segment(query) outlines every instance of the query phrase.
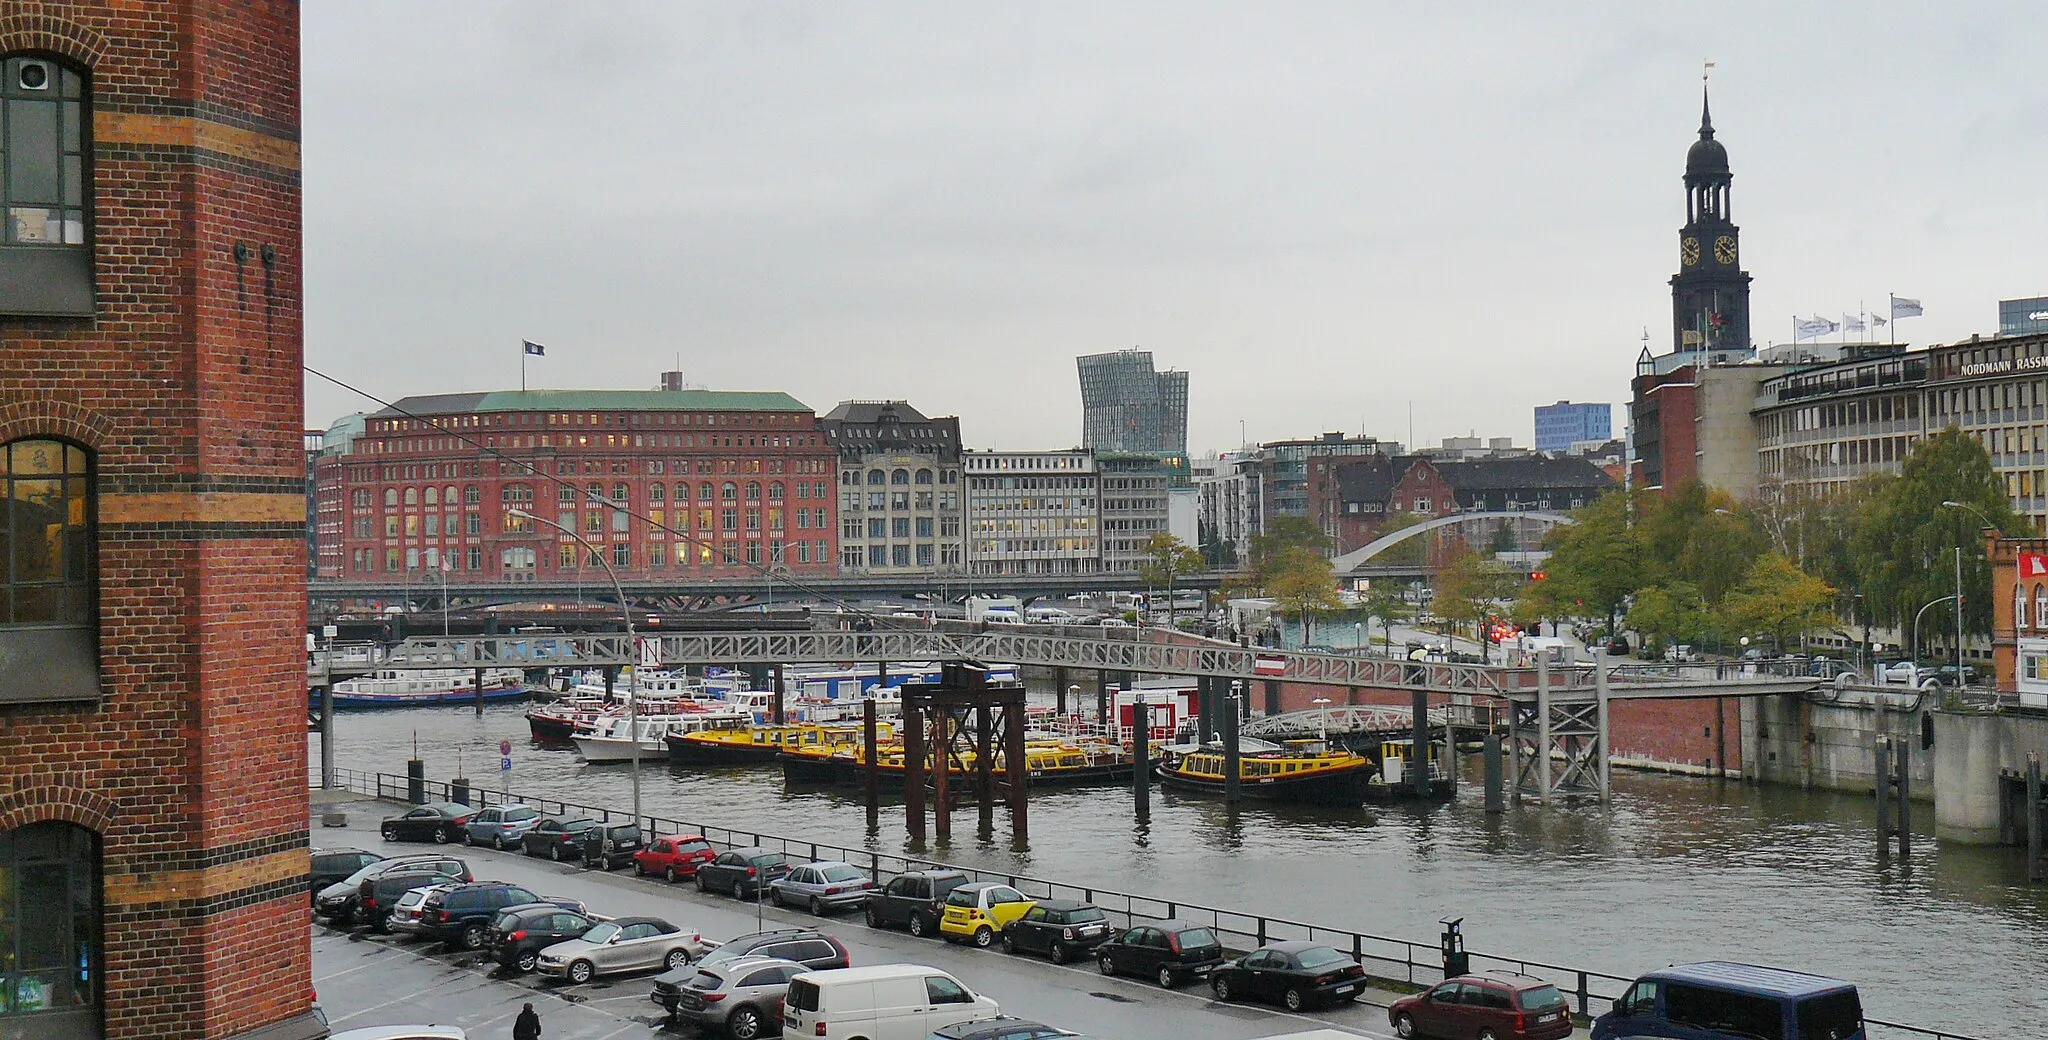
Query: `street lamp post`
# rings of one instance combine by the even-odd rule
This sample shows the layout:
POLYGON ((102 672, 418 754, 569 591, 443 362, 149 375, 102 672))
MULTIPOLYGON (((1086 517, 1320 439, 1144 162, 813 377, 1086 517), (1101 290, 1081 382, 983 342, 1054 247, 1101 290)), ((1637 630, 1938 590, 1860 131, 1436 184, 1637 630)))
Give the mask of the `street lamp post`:
MULTIPOLYGON (((624 621, 628 647, 638 648, 631 609, 615 571, 605 555, 572 528, 525 511, 515 509, 510 512, 513 517, 545 524, 572 538, 603 567, 614 586, 624 621)), ((643 815, 640 777, 641 737, 637 727, 637 706, 638 668, 636 659, 629 678, 628 705, 628 738, 632 747, 630 762, 634 823, 637 828, 643 815)))
POLYGON ((1325 707, 1332 702, 1330 698, 1320 697, 1312 701, 1319 711, 1319 740, 1327 745, 1327 724, 1328 720, 1325 707))
MULTIPOLYGON (((1918 686, 1918 640, 1920 621, 1926 610, 1936 605, 1954 600, 1958 601, 1958 614, 1960 615, 1960 600, 1959 594, 1940 597, 1925 604, 1916 612, 1913 629, 1913 641, 1911 649, 1912 665, 1915 685, 1918 686)), ((1957 675, 1959 682, 1961 674, 1959 668, 1957 675)))
MULTIPOLYGON (((1964 673, 1960 659, 1963 636, 1963 609, 1965 602, 1962 592, 1962 547, 1959 541, 1956 551, 1954 574, 1956 606, 1956 643, 1953 658, 1956 688, 1959 692, 1964 686, 1964 673)), ((1943 507, 1964 509, 1976 515, 1984 524, 1986 529, 1997 531, 1997 527, 1981 509, 1960 501, 1946 500, 1942 503, 1943 507)))

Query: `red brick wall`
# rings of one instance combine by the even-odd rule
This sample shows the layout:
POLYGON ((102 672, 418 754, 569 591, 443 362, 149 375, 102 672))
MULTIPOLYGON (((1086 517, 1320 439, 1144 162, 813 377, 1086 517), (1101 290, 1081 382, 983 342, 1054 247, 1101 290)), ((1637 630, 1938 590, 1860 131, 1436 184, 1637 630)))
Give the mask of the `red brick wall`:
POLYGON ((53 52, 88 70, 92 88, 94 238, 99 308, 95 319, 0 319, 0 438, 62 435, 96 452, 102 703, 0 707, 0 829, 51 817, 75 821, 103 835, 106 1035, 113 1038, 225 1038, 303 1014, 311 997, 304 887, 307 808, 303 750, 304 462, 302 447, 297 4, 284 0, 162 0, 151 4, 11 1, 0 9, 0 52, 53 52))

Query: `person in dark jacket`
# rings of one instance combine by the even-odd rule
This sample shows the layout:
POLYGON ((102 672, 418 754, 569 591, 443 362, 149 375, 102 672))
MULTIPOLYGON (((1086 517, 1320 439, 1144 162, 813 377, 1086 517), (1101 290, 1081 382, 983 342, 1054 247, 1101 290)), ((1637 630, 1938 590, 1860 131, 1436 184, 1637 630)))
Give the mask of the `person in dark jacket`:
POLYGON ((513 1040, 540 1040, 542 1029, 539 1018, 530 1002, 525 1004, 513 1027, 513 1040))

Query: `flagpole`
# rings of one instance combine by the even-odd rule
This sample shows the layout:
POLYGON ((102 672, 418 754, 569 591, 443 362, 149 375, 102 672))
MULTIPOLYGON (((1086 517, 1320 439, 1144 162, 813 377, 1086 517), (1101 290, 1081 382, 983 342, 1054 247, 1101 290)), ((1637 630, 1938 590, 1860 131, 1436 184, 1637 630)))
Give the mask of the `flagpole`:
POLYGON ((525 341, 522 340, 520 351, 521 363, 521 392, 524 393, 526 389, 526 363, 525 359, 527 355, 525 341))

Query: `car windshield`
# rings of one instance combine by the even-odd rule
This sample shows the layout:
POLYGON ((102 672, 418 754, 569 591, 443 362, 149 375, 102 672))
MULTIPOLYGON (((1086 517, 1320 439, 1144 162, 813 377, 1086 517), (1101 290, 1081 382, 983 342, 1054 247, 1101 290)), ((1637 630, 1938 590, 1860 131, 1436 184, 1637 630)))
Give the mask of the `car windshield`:
POLYGON ((593 943, 604 943, 621 933, 622 929, 614 923, 606 922, 594 926, 579 937, 583 941, 593 943))
POLYGON ((1346 962, 1349 958, 1336 950, 1325 947, 1314 947, 1301 951, 1297 956, 1297 962, 1303 969, 1313 969, 1331 966, 1346 962))
POLYGON ((1220 944, 1213 932, 1205 928, 1194 928, 1177 933, 1176 942, 1181 949, 1219 946, 1220 944))
POLYGON ((1530 1011, 1547 1011, 1565 1006, 1565 999, 1555 986, 1545 985, 1520 992, 1518 998, 1522 1009, 1530 1011))
POLYGON ((822 868, 821 873, 826 881, 833 882, 862 880, 863 876, 858 869, 849 865, 841 865, 832 867, 822 868))
POLYGON ((1105 920, 1105 916, 1100 909, 1092 906, 1088 906, 1072 910, 1067 913, 1067 922, 1072 923, 1085 923, 1105 920))
POLYGON ((945 901, 946 905, 961 907, 972 907, 976 905, 977 892, 957 889, 947 895, 945 901))

